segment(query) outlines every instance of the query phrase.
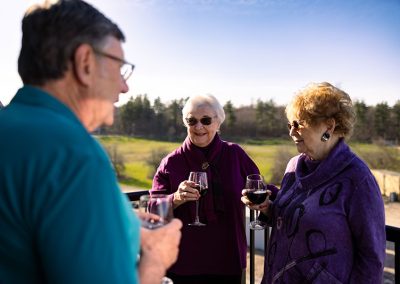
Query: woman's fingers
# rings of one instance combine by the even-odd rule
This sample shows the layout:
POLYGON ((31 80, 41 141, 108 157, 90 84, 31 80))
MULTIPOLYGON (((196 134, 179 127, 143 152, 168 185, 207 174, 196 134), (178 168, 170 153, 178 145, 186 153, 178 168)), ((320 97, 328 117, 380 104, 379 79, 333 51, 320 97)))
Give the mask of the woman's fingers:
POLYGON ((179 186, 179 187, 176 193, 175 194, 174 198, 181 201, 193 201, 197 200, 200 196, 199 192, 194 188, 195 184, 194 182, 188 181, 183 181, 179 186))
POLYGON ((247 194, 247 190, 245 189, 242 190, 242 195, 241 199, 242 203, 243 203, 251 209, 254 210, 263 210, 267 208, 268 208, 270 202, 269 199, 270 194, 271 196, 271 191, 269 190, 267 190, 267 197, 263 203, 259 204, 254 204, 248 199, 247 194))

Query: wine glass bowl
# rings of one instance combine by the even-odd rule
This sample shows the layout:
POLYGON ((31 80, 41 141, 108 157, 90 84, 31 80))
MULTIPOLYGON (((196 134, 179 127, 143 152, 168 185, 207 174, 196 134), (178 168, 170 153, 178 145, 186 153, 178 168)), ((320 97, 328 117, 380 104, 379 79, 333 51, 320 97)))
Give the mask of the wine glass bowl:
POLYGON ((139 208, 142 212, 146 213, 150 213, 146 219, 142 220, 142 226, 148 229, 155 229, 160 227, 164 225, 169 222, 172 218, 172 211, 171 201, 169 200, 167 195, 161 194, 152 194, 150 195, 145 195, 140 197, 139 208))
MULTIPOLYGON (((246 184, 245 188, 247 192, 246 195, 250 202, 257 205, 261 204, 266 200, 267 196, 267 190, 262 176, 258 174, 251 174, 246 177, 246 184)), ((265 224, 260 221, 259 221, 256 216, 256 220, 251 222, 249 226, 251 228, 249 229, 257 230, 261 230, 265 228, 265 224)), ((256 212, 257 214, 257 209, 256 212)))
POLYGON ((202 183, 197 183, 192 187, 195 188, 199 193, 201 198, 202 197, 207 193, 207 188, 208 190, 207 184, 204 184, 204 182, 200 182, 202 183))
POLYGON ((153 224, 158 227, 159 227, 164 225, 170 221, 172 219, 171 204, 170 200, 169 200, 167 195, 163 194, 151 194, 148 206, 148 212, 159 216, 159 219, 153 224))
MULTIPOLYGON (((204 196, 206 193, 208 188, 207 173, 205 172, 190 172, 188 180, 193 182, 196 184, 192 187, 199 191, 200 197, 204 196)), ((196 215, 195 220, 194 222, 189 224, 191 226, 205 226, 206 224, 200 222, 199 217, 198 208, 199 210, 199 200, 196 200, 196 215)))
POLYGON ((247 197, 253 204, 257 204, 258 205, 264 202, 267 197, 267 191, 263 189, 262 190, 248 191, 247 193, 247 197))

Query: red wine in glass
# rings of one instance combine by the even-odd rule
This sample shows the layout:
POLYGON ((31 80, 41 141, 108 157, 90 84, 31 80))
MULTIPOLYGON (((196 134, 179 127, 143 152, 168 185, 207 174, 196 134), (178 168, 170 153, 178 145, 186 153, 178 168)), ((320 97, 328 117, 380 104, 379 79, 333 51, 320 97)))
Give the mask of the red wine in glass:
POLYGON ((264 190, 256 190, 258 191, 248 192, 247 195, 248 199, 254 204, 260 204, 264 202, 267 196, 267 192, 264 190))
POLYGON ((199 185, 201 184, 196 184, 194 187, 195 189, 199 191, 201 197, 203 197, 207 192, 207 190, 208 188, 204 186, 199 185))

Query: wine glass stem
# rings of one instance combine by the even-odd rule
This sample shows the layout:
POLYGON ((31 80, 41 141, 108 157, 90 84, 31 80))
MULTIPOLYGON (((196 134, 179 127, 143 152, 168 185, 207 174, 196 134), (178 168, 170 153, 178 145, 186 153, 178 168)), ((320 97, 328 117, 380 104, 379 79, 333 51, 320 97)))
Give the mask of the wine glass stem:
POLYGON ((195 222, 198 223, 199 223, 199 216, 198 212, 199 208, 199 202, 200 201, 196 200, 196 213, 195 222))

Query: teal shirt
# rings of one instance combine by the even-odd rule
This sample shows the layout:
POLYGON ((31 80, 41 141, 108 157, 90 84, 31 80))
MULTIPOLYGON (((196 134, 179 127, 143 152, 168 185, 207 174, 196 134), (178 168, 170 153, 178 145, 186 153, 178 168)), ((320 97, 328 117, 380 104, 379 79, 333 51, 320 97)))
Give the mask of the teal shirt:
POLYGON ((17 93, 9 105, 0 111, 0 283, 138 283, 137 258, 139 252, 140 232, 139 220, 134 214, 125 195, 119 189, 112 165, 99 143, 90 135, 77 118, 67 107, 53 97, 39 89, 29 86, 24 86, 17 93))

